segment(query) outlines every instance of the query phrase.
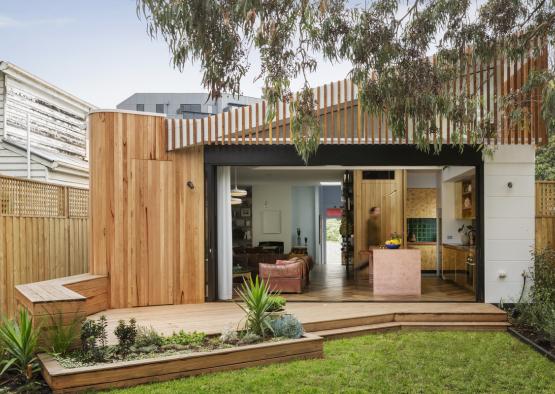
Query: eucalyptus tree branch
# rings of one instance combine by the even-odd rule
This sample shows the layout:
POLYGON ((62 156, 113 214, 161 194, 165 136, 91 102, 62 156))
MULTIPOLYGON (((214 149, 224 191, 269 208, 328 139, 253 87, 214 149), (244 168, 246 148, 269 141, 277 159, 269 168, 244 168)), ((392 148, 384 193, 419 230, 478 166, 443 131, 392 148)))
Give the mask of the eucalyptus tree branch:
MULTIPOLYGON (((540 36, 553 40, 555 33, 555 2, 543 0, 488 0, 480 6, 476 19, 470 0, 412 0, 404 14, 398 17, 400 0, 375 0, 367 7, 353 6, 346 0, 137 0, 137 13, 147 23, 147 34, 154 39, 159 37, 165 40, 171 52, 173 65, 180 70, 189 62, 199 62, 203 74, 202 83, 212 97, 218 97, 224 91, 239 95, 242 80, 251 66, 247 59, 252 48, 260 52, 260 69, 256 76, 263 81, 265 98, 269 101, 267 118, 273 116, 274 106, 279 100, 290 97, 291 81, 300 75, 303 79, 303 88, 290 103, 295 129, 295 144, 304 158, 316 149, 318 124, 314 110, 314 98, 308 82, 311 73, 319 70, 313 54, 320 53, 329 61, 351 62, 352 68, 349 74, 359 88, 359 102, 365 109, 375 112, 386 111, 395 133, 401 137, 406 131, 406 116, 415 119, 417 126, 417 142, 420 149, 430 149, 423 133, 434 130, 436 116, 447 114, 457 119, 462 134, 473 121, 471 100, 446 94, 444 87, 447 81, 452 81, 463 68, 471 65, 465 50, 471 46, 477 55, 486 60, 499 53, 520 57, 525 44, 540 36), (438 63, 433 65, 425 57, 435 46, 438 53, 438 63)), ((552 78, 539 81, 538 89, 555 85, 552 78)))

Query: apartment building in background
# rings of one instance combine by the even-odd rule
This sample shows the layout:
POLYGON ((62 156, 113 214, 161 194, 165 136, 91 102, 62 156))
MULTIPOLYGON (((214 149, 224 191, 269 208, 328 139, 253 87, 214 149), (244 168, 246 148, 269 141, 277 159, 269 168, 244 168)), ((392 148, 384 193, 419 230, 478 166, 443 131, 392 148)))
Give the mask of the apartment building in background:
POLYGON ((210 99, 207 93, 135 93, 117 105, 117 109, 144 112, 165 114, 168 118, 189 119, 199 119, 223 112, 226 112, 234 108, 246 106, 262 101, 261 99, 247 96, 235 96, 231 94, 224 93, 218 100, 210 99))

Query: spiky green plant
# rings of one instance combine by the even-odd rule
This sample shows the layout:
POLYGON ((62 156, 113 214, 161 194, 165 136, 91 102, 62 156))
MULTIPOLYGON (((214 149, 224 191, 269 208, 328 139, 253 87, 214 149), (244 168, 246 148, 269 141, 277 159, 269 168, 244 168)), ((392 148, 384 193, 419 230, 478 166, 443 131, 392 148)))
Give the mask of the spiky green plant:
POLYGON ((22 308, 19 312, 19 319, 10 320, 4 317, 0 326, 0 343, 4 350, 5 357, 0 362, 0 376, 9 371, 13 372, 29 381, 33 378, 33 374, 38 370, 38 365, 35 352, 36 353, 40 328, 38 327, 33 327, 33 320, 26 309, 22 308))
POLYGON ((63 315, 60 313, 51 314, 50 319, 52 323, 52 327, 48 332, 46 337, 47 343, 46 350, 53 354, 62 355, 66 355, 72 347, 77 343, 80 336, 80 330, 83 317, 78 311, 67 325, 64 322, 63 315))
POLYGON ((274 295, 269 297, 270 299, 270 305, 269 312, 276 312, 283 311, 285 307, 287 300, 283 297, 279 295, 274 295))
POLYGON ((257 277, 253 281, 252 277, 245 281, 238 292, 239 296, 242 301, 239 305, 245 313, 245 328, 246 330, 264 338, 268 332, 272 332, 272 328, 270 324, 270 312, 272 304, 272 296, 275 296, 277 293, 271 291, 268 283, 265 282, 257 277))

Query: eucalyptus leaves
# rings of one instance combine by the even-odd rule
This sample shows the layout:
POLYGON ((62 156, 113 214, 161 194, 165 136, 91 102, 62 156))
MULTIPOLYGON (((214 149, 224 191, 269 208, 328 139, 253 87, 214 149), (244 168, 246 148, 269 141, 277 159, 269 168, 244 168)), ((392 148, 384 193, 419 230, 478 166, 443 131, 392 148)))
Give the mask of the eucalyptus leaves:
POLYGON ((319 121, 319 116, 317 112, 313 90, 306 86, 297 96, 295 100, 290 102, 291 126, 292 135, 293 139, 293 143, 299 155, 303 160, 307 164, 310 157, 317 152, 319 143, 321 127, 319 121))
MULTIPOLYGON (((350 77, 359 88, 359 105, 373 114, 386 113, 393 133, 401 138, 408 132, 407 119, 414 120, 417 147, 421 150, 439 152, 443 143, 438 132, 437 117, 448 117, 454 124, 454 142, 462 148, 467 143, 484 150, 484 141, 492 135, 491 114, 477 115, 480 98, 448 90, 447 83, 460 77, 462 70, 479 62, 488 62, 501 55, 514 59, 531 50, 537 53, 545 42, 552 42, 555 31, 555 2, 542 0, 486 0, 477 10, 471 0, 378 0, 356 3, 340 0, 137 0, 137 13, 146 19, 150 37, 161 36, 169 45, 174 66, 181 68, 189 61, 199 61, 203 72, 203 84, 214 98, 225 92, 240 94, 240 83, 249 68, 249 54, 254 51, 260 59, 259 77, 264 83, 264 97, 268 102, 267 121, 276 115, 271 111, 280 100, 290 102, 293 142, 305 162, 318 148, 319 120, 314 110, 314 99, 309 92, 308 75, 318 69, 317 55, 330 62, 343 61, 352 64, 350 77), (298 78, 304 80, 303 90, 295 99, 290 92, 291 81, 298 78), (435 61, 428 60, 431 53, 437 53, 435 61)), ((553 66, 545 70, 535 70, 521 87, 506 97, 498 97, 512 125, 517 125, 528 117, 526 109, 534 98, 530 91, 543 91, 542 115, 550 130, 555 130, 555 88, 553 66)))

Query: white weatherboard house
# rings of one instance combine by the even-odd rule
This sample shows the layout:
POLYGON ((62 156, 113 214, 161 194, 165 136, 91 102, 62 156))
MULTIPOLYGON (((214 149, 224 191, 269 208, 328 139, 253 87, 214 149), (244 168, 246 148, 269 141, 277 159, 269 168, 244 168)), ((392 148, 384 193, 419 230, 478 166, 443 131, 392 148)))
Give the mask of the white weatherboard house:
POLYGON ((87 115, 94 106, 74 96, 6 61, 0 61, 0 174, 53 182, 73 186, 88 187, 88 154, 87 115))

